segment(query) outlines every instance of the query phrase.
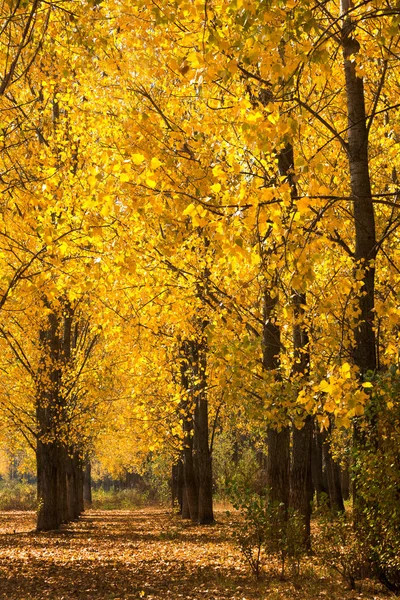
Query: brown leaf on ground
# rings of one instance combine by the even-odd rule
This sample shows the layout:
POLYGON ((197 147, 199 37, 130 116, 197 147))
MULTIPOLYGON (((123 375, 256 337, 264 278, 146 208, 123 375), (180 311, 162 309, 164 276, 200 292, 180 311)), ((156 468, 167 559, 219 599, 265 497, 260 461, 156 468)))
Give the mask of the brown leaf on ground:
POLYGON ((379 600, 389 597, 378 586, 368 583, 358 592, 348 591, 343 583, 329 575, 311 559, 304 565, 303 574, 284 582, 271 576, 262 582, 254 581, 241 555, 232 541, 232 530, 237 524, 232 516, 227 516, 223 511, 217 512, 217 524, 210 526, 196 526, 183 521, 169 510, 158 508, 147 508, 133 511, 87 511, 79 521, 54 532, 34 533, 35 514, 26 512, 0 512, 0 598, 10 600, 97 600, 163 599, 254 600, 310 600, 328 598, 332 600, 379 600))

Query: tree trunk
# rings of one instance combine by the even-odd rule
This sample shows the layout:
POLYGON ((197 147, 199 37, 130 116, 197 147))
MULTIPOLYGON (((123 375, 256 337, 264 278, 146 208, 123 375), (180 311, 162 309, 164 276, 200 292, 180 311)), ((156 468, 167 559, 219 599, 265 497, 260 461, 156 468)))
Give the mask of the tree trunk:
POLYGON ((184 487, 184 482, 183 463, 181 459, 180 459, 178 463, 178 467, 177 496, 179 506, 181 515, 183 515, 183 509, 184 487))
POLYGON ((179 512, 182 516, 183 510, 184 481, 183 468, 183 463, 180 458, 172 467, 172 506, 174 509, 176 501, 178 504, 179 512))
POLYGON ((290 432, 288 427, 285 427, 279 431, 277 429, 269 428, 267 434, 268 459, 267 466, 267 475, 268 497, 271 503, 282 505, 286 513, 289 505, 289 484, 290 462, 290 432))
POLYGON ((314 427, 311 464, 313 489, 315 491, 316 495, 317 506, 320 506, 322 497, 324 494, 329 501, 329 493, 326 473, 323 467, 323 444, 326 437, 326 431, 321 432, 314 427))
MULTIPOLYGON (((294 426, 292 436, 292 458, 290 474, 290 495, 289 504, 291 508, 299 512, 304 522, 304 541, 306 547, 310 548, 310 531, 311 505, 313 494, 313 488, 311 470, 311 463, 313 432, 313 416, 307 415, 301 430, 294 426)), ((308 331, 303 321, 305 312, 306 296, 304 292, 292 290, 292 299, 294 318, 293 334, 294 360, 292 368, 292 374, 295 390, 300 382, 309 376, 309 366, 310 360, 308 331)), ((294 174, 294 153, 292 143, 287 143, 285 147, 278 152, 278 167, 280 175, 285 177, 290 186, 292 199, 298 196, 294 174)))
POLYGON ((341 0, 341 10, 343 19, 342 30, 342 38, 348 119, 348 157, 350 172, 350 184, 353 203, 353 210, 355 233, 355 270, 361 272, 362 287, 359 291, 358 301, 360 313, 358 322, 355 326, 354 360, 362 375, 370 370, 375 371, 377 365, 376 358, 376 344, 374 326, 374 290, 375 282, 376 234, 373 201, 371 191, 368 150, 368 131, 365 107, 363 79, 356 74, 356 62, 353 57, 360 51, 359 43, 352 35, 354 28, 351 18, 347 14, 352 4, 351 0, 341 0))
POLYGON ((292 445, 293 451, 291 470, 291 484, 290 507, 299 512, 303 519, 304 525, 304 539, 306 547, 310 548, 310 526, 312 507, 312 499, 313 493, 311 471, 311 456, 313 421, 313 416, 307 415, 301 429, 294 428, 292 445))
POLYGON ((185 492, 188 512, 192 521, 205 524, 214 522, 212 499, 212 471, 211 454, 209 446, 207 388, 206 371, 206 341, 203 337, 201 340, 186 340, 182 346, 181 376, 182 386, 188 397, 182 402, 183 416, 184 444, 183 451, 183 468, 185 492))
POLYGON ((207 400, 203 399, 198 401, 198 405, 195 417, 195 434, 198 463, 198 520, 199 524, 209 524, 214 522, 213 509, 212 471, 212 462, 208 442, 208 415, 207 400))
MULTIPOLYGON (((313 432, 314 423, 312 415, 306 415, 302 429, 293 428, 291 478, 290 507, 301 514, 304 522, 304 539, 306 548, 310 548, 310 533, 311 507, 313 492, 311 469, 311 463, 313 432)), ((294 326, 293 330, 294 350, 294 362, 292 370, 292 376, 302 379, 309 376, 309 344, 308 333, 303 321, 306 302, 305 294, 294 291, 292 297, 294 312, 294 326)))
POLYGON ((193 523, 197 523, 199 511, 198 502, 198 491, 196 483, 196 478, 193 457, 193 440, 192 435, 193 425, 191 417, 189 423, 187 418, 185 423, 184 421, 184 428, 185 434, 183 454, 183 463, 184 487, 189 515, 193 523))
POLYGON ((66 480, 63 448, 56 442, 45 443, 39 439, 37 443, 37 449, 36 453, 37 461, 37 479, 38 501, 37 531, 44 531, 56 529, 60 526, 64 519, 65 514, 66 490, 66 480))
POLYGON ((72 358, 72 349, 75 344, 72 334, 73 318, 73 311, 68 302, 62 302, 62 307, 55 310, 47 303, 48 313, 47 320, 40 333, 41 360, 39 366, 36 387, 36 415, 38 427, 37 454, 38 495, 40 504, 38 516, 38 529, 52 529, 79 516, 83 510, 83 477, 81 460, 77 451, 67 446, 66 433, 66 412, 68 402, 63 385, 64 370, 70 365, 72 358), (49 481, 52 476, 55 481, 49 481))
MULTIPOLYGON (((288 427, 284 426, 279 430, 275 427, 270 426, 267 431, 267 448, 268 452, 267 467, 267 480, 268 498, 271 503, 282 505, 286 514, 289 504, 289 482, 290 460, 290 432, 288 427)), ((263 370, 274 372, 274 378, 279 378, 280 355, 281 347, 280 328, 276 321, 276 307, 278 300, 277 291, 274 297, 267 286, 264 291, 264 304, 263 311, 264 319, 262 344, 263 358, 263 370)))
POLYGON ((348 500, 350 497, 351 490, 350 492, 351 485, 350 474, 348 465, 346 464, 345 466, 341 468, 341 482, 342 496, 344 501, 348 500))
POLYGON ((186 487, 184 477, 184 463, 182 463, 182 476, 183 480, 182 495, 182 506, 181 513, 182 519, 189 520, 190 518, 190 512, 189 507, 188 496, 186 492, 186 487))
POLYGON ((323 445, 323 454, 327 476, 330 507, 332 511, 336 513, 340 512, 344 512, 344 505, 341 487, 340 474, 340 469, 338 464, 334 460, 330 448, 330 444, 328 440, 328 436, 327 435, 323 445))
MULTIPOLYGON (((353 204, 353 212, 355 232, 355 274, 361 282, 361 288, 358 293, 359 318, 354 327, 354 345, 353 356, 361 377, 369 371, 375 371, 377 367, 375 330, 374 325, 375 277, 375 259, 377 254, 375 221, 369 169, 368 142, 368 130, 365 107, 364 83, 362 77, 357 76, 355 56, 360 50, 359 42, 353 37, 354 26, 349 11, 352 7, 352 0, 341 0, 342 32, 342 40, 348 120, 348 157, 350 173, 350 185, 353 204)), ((375 407, 369 402, 370 439, 375 439, 376 421, 375 407)), ((363 435, 355 420, 353 440, 355 448, 364 446, 363 435)), ((363 506, 357 506, 357 487, 355 479, 353 485, 353 499, 354 509, 360 516, 364 511, 363 506)))
POLYGON ((68 516, 67 502, 65 454, 62 444, 58 441, 59 435, 60 420, 62 416, 62 405, 59 392, 61 376, 59 361, 60 351, 60 320, 54 312, 50 312, 46 325, 40 333, 40 341, 42 349, 42 357, 38 373, 36 409, 36 417, 39 429, 37 441, 37 484, 39 507, 37 522, 37 530, 49 530, 57 528, 68 516))
POLYGON ((74 491, 75 517, 73 518, 78 518, 84 511, 84 499, 83 495, 84 479, 83 464, 79 452, 75 450, 72 457, 72 460, 74 472, 74 491))
POLYGON ((186 394, 186 398, 182 401, 181 408, 183 420, 183 449, 182 454, 184 487, 183 518, 190 518, 193 522, 197 523, 198 517, 198 493, 193 452, 193 434, 194 430, 193 417, 193 413, 192 390, 191 386, 192 380, 192 346, 194 342, 191 340, 185 340, 182 345, 181 370, 181 382, 183 390, 186 394))
POLYGON ((214 522, 213 507, 212 468, 212 462, 209 444, 208 409, 206 369, 206 341, 203 337, 202 341, 197 341, 194 345, 193 361, 194 365, 195 389, 194 435, 194 443, 197 461, 198 487, 198 520, 199 524, 209 524, 214 522))
POLYGON ((172 464, 171 471, 171 507, 174 508, 176 503, 178 500, 179 491, 178 490, 179 486, 178 479, 179 467, 179 463, 174 463, 176 464, 172 464))
POLYGON ((85 464, 83 484, 83 494, 84 502, 90 506, 92 503, 92 498, 91 465, 90 460, 87 460, 85 464))

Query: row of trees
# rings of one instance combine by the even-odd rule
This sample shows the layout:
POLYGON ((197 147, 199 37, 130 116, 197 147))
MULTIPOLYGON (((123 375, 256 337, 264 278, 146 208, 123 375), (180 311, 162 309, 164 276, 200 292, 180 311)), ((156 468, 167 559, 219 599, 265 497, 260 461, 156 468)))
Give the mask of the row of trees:
MULTIPOLYGON (((42 509, 38 527, 49 530, 67 518, 64 486, 72 467, 94 451, 110 469, 137 467, 148 452, 169 451, 174 462, 182 459, 182 513, 201 523, 212 521, 211 449, 214 435, 222 426, 264 440, 270 499, 301 511, 309 535, 312 453, 324 431, 354 430, 355 455, 366 458, 371 444, 379 451, 392 436, 387 423, 397 421, 396 385, 398 328, 398 104, 396 96, 400 13, 396 3, 274 0, 251 3, 242 0, 153 4, 143 0, 136 5, 108 0, 99 3, 9 4, 2 17, 9 38, 2 56, 2 110, 5 116, 1 156, 3 195, 1 237, 2 418, 6 427, 25 437, 37 453, 42 509)), ((369 511, 371 503, 361 482, 368 460, 359 458, 355 496, 369 511)), ((331 489, 338 486, 331 466, 331 489)))

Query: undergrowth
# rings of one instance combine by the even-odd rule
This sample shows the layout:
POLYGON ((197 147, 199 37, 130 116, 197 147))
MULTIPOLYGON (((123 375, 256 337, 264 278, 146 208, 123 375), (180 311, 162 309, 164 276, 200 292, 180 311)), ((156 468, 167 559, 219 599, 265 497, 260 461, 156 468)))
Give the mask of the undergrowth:
POLYGON ((25 482, 11 480, 9 481, 0 481, 0 510, 4 511, 19 510, 23 511, 26 510, 36 510, 37 506, 37 498, 36 485, 25 482))
POLYGON ((151 503, 147 493, 144 491, 135 489, 115 490, 106 490, 102 487, 92 491, 92 508, 97 509, 109 510, 118 509, 132 509, 140 507, 147 506, 151 503))

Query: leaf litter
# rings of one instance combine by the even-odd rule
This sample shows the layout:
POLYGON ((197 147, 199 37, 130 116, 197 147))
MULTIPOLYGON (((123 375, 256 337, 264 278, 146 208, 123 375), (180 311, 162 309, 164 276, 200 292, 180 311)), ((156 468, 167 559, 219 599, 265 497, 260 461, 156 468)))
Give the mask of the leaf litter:
POLYGON ((220 510, 216 512, 217 524, 210 526, 197 526, 182 520, 170 510, 152 507, 135 510, 108 511, 100 510, 88 510, 80 520, 57 531, 35 533, 35 512, 0 512, 0 598, 6 600, 126 600, 144 598, 148 600, 201 600, 309 600, 328 598, 332 600, 379 600, 390 597, 380 586, 368 582, 358 591, 348 591, 342 581, 319 566, 311 556, 303 566, 303 574, 282 581, 271 572, 261 583, 254 580, 232 538, 233 529, 239 525, 236 516, 220 510))

